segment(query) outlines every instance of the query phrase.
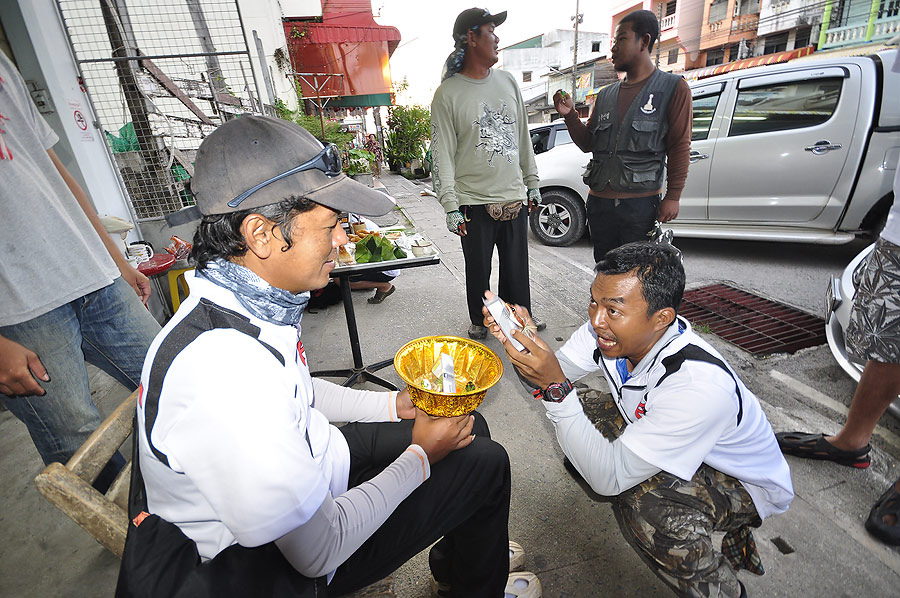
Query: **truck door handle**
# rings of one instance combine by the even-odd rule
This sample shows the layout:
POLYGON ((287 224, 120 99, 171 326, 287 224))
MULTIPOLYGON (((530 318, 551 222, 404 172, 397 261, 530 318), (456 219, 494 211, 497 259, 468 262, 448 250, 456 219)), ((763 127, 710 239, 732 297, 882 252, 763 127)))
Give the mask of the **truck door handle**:
POLYGON ((704 153, 700 153, 700 152, 696 150, 691 150, 690 153, 690 158, 689 160, 690 164, 696 163, 698 161, 704 159, 708 159, 709 155, 704 153))
POLYGON ((822 141, 817 141, 814 145, 803 148, 807 151, 811 152, 816 155, 821 155, 826 153, 832 150, 837 150, 842 148, 842 144, 833 144, 826 140, 820 140, 822 141))

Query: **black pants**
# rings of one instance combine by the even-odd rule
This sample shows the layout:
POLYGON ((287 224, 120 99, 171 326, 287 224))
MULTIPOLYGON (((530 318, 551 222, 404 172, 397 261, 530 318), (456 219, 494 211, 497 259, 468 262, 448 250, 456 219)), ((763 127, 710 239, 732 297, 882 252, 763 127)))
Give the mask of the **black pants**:
MULTIPOLYGON (((508 457, 503 447, 491 440, 486 422, 480 414, 475 413, 475 440, 468 447, 453 452, 433 466, 430 478, 401 503, 382 526, 346 561, 339 567, 329 587, 329 596, 340 596, 366 586, 386 576, 439 538, 444 537, 432 550, 430 562, 436 579, 450 584, 455 597, 502 598, 508 575, 508 519, 510 495, 510 469, 508 457)), ((412 424, 410 420, 398 423, 354 423, 340 428, 350 447, 351 459, 349 487, 359 485, 378 474, 410 445, 412 424)))
POLYGON ((523 206, 517 218, 507 221, 498 221, 493 219, 482 206, 463 206, 462 210, 469 220, 466 224, 467 234, 460 238, 465 261, 467 305, 471 323, 481 325, 484 319, 482 312, 484 291, 490 289, 491 263, 494 248, 496 244, 499 258, 499 287, 496 293, 508 303, 521 305, 531 311, 528 259, 527 230, 527 208, 523 206))
POLYGON ((589 195, 586 207, 591 239, 593 246, 593 258, 596 263, 610 250, 631 242, 648 241, 648 235, 654 227, 661 198, 659 194, 642 198, 608 199, 589 195))

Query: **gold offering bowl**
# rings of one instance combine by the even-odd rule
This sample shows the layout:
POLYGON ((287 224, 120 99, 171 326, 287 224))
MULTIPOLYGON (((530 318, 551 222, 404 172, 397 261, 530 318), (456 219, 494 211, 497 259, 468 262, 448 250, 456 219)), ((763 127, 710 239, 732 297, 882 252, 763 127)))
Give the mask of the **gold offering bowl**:
POLYGON ((502 362, 493 351, 481 344, 468 339, 451 336, 429 336, 410 341, 398 351, 394 359, 394 365, 399 375, 408 386, 413 404, 431 416, 451 417, 468 414, 480 405, 488 389, 500 380, 503 370, 502 362), (423 388, 421 380, 431 372, 442 353, 448 353, 453 359, 458 393, 443 393, 423 388), (471 380, 476 388, 466 392, 465 387, 471 380))

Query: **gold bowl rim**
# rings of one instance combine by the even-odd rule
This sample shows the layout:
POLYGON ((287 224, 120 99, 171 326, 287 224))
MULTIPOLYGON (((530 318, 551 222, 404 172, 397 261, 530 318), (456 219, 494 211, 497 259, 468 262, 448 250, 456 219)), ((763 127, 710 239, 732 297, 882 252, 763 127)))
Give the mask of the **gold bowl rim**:
POLYGON ((394 362, 393 361, 395 370, 403 381, 407 384, 425 392, 440 396, 455 397, 469 396, 481 392, 485 392, 498 383, 502 377, 504 369, 502 361, 495 352, 485 345, 471 339, 449 335, 430 335, 411 340, 404 345, 395 353, 394 362), (413 344, 427 339, 443 339, 457 341, 461 341, 466 344, 478 345, 494 357, 498 366, 498 373, 495 380, 487 386, 477 389, 473 391, 452 393, 434 392, 436 391, 426 389, 410 381, 404 374, 398 366, 397 360, 399 355, 408 347, 413 344))

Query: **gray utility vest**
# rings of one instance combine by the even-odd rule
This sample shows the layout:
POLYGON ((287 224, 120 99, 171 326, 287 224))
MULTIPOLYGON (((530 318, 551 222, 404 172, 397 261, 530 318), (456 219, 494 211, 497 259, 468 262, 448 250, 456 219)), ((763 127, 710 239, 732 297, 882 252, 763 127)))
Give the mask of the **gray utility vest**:
POLYGON ((667 115, 668 106, 681 77, 661 71, 657 69, 638 94, 619 125, 618 103, 619 81, 599 91, 589 126, 593 143, 593 157, 587 166, 584 175, 584 182, 592 189, 599 191, 609 188, 615 191, 632 193, 639 192, 655 193, 662 187, 666 155, 666 137, 669 129, 667 115))

